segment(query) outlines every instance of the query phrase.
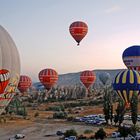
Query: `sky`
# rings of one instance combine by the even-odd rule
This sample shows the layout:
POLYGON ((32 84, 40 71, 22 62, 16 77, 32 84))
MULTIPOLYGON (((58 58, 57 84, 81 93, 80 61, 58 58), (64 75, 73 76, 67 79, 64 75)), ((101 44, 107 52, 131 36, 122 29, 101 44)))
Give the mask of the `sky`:
POLYGON ((0 23, 9 33, 13 39, 18 49, 20 55, 21 67, 21 74, 27 75, 31 77, 34 81, 38 81, 38 74, 40 70, 47 68, 53 68, 60 74, 68 73, 77 72, 85 70, 106 69, 116 69, 125 68, 122 59, 122 54, 125 49, 130 46, 140 44, 140 7, 139 9, 140 1, 138 0, 0 0, 0 23), (69 32, 69 28, 70 24, 75 21, 82 21, 88 24, 88 33, 84 39, 81 42, 80 46, 78 48, 76 42, 71 36, 69 32))

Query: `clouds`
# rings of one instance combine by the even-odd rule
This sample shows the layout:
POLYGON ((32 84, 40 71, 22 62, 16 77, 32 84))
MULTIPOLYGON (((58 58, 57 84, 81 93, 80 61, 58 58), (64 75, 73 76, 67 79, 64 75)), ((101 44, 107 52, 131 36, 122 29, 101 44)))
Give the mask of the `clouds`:
POLYGON ((121 7, 117 5, 115 5, 105 10, 105 13, 109 14, 117 12, 121 10, 121 7))

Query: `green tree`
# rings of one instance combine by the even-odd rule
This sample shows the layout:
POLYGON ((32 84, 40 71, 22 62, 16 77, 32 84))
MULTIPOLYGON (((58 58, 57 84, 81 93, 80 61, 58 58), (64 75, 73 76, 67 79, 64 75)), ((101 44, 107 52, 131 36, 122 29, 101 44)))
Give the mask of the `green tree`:
POLYGON ((123 121, 124 120, 125 108, 124 102, 120 99, 116 110, 116 113, 114 117, 115 126, 118 122, 119 123, 119 127, 123 121))
POLYGON ((103 111, 105 116, 106 124, 108 124, 109 116, 109 110, 108 103, 108 99, 106 95, 106 93, 104 97, 104 102, 103 107, 104 105, 103 111))
POLYGON ((113 115, 113 111, 112 96, 111 92, 112 93, 111 87, 106 88, 108 87, 106 87, 104 90, 104 99, 103 110, 105 117, 106 123, 108 124, 109 119, 112 125, 113 115))
POLYGON ((135 93, 133 95, 130 103, 131 107, 131 115, 132 121, 134 125, 135 126, 137 122, 138 110, 138 96, 137 92, 133 92, 135 93))

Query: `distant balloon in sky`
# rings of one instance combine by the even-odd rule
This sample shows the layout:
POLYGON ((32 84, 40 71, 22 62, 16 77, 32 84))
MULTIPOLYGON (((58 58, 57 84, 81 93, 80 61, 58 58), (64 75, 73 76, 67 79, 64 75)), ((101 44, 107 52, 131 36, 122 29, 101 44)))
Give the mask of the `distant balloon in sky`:
POLYGON ((31 87, 32 82, 30 77, 29 77, 25 75, 21 75, 20 78, 18 86, 18 88, 21 93, 26 92, 29 87, 31 87))
POLYGON ((103 72, 99 74, 99 78, 102 83, 103 83, 104 86, 110 78, 110 74, 106 72, 103 72))
POLYGON ((0 27, 0 115, 4 110, 5 108, 9 103, 15 94, 15 90, 18 84, 20 71, 20 63, 19 54, 15 44, 10 36, 6 30, 1 26, 0 27))
POLYGON ((120 72, 116 75, 113 85, 114 90, 116 90, 116 91, 120 97, 124 102, 126 107, 129 107, 130 106, 130 102, 133 94, 136 93, 138 95, 140 88, 140 76, 139 72, 138 72, 134 70, 125 70, 120 72))
POLYGON ((140 45, 136 45, 132 46, 124 50, 123 55, 122 54, 123 61, 127 68, 130 69, 140 71, 140 45))
POLYGON ((75 39, 78 44, 76 45, 79 45, 81 40, 85 37, 88 31, 88 27, 87 24, 81 21, 75 21, 77 22, 73 22, 70 26, 69 29, 71 36, 75 39))
POLYGON ((80 75, 80 80, 86 88, 86 89, 90 89, 88 88, 95 82, 96 78, 96 76, 93 71, 85 70, 87 71, 83 71, 80 75))
POLYGON ((50 90, 56 83, 58 79, 58 75, 56 71, 52 69, 44 69, 40 71, 39 74, 39 79, 40 81, 44 86, 47 90, 50 90))

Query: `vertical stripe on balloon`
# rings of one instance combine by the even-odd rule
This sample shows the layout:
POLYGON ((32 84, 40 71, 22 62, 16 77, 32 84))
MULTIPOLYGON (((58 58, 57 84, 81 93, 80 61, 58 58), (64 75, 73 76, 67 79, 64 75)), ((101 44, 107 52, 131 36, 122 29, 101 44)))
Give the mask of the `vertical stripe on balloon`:
POLYGON ((132 70, 130 70, 130 83, 133 84, 134 82, 134 75, 132 70))

